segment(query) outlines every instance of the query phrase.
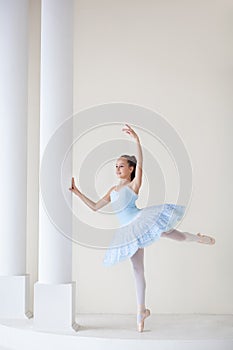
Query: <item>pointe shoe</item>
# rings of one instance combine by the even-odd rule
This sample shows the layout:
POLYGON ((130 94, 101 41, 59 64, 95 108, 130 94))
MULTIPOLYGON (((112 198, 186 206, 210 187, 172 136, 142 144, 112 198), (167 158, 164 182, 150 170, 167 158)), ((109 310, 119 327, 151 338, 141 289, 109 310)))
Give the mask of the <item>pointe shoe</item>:
POLYGON ((146 319, 149 315, 150 317, 150 310, 148 309, 144 309, 146 310, 141 313, 142 314, 142 318, 141 320, 137 325, 138 332, 143 332, 144 328, 144 323, 145 317, 146 319))
POLYGON ((215 239, 212 237, 204 235, 200 233, 198 233, 197 236, 198 236, 202 239, 197 241, 200 243, 208 244, 212 245, 215 244, 215 239))

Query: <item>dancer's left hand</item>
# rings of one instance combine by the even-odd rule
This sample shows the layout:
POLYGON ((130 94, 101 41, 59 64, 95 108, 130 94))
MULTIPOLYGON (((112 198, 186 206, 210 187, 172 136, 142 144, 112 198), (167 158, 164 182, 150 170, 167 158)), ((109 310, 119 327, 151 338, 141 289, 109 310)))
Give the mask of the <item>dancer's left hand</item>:
POLYGON ((135 131, 127 124, 124 124, 127 126, 123 128, 122 131, 124 131, 132 136, 133 138, 138 139, 139 139, 139 138, 135 131))

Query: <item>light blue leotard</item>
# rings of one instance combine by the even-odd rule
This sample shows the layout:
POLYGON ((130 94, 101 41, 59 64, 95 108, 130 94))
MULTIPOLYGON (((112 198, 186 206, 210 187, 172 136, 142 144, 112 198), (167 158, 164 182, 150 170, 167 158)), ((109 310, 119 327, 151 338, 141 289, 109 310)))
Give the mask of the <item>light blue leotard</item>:
POLYGON ((174 227, 184 214, 185 206, 168 203, 160 205, 154 205, 140 209, 134 204, 138 197, 138 196, 129 186, 125 185, 118 191, 112 190, 110 194, 111 202, 114 211, 118 218, 120 225, 120 227, 116 229, 114 236, 105 254, 103 262, 104 266, 110 266, 115 264, 130 257, 140 248, 146 247, 159 239, 162 233, 168 231, 174 227))

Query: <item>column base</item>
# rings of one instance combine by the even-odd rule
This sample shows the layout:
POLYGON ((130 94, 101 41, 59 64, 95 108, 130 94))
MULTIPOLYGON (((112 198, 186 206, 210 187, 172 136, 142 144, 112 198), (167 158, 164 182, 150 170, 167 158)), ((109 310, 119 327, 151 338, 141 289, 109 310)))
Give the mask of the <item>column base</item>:
POLYGON ((25 318, 27 319, 32 317, 32 313, 29 309, 29 274, 18 276, 0 276, 0 318, 20 319, 25 318))
POLYGON ((33 324, 35 329, 47 331, 62 331, 71 330, 75 332, 79 329, 79 325, 75 321, 75 282, 68 283, 64 284, 47 284, 36 282, 34 286, 34 317, 33 324))

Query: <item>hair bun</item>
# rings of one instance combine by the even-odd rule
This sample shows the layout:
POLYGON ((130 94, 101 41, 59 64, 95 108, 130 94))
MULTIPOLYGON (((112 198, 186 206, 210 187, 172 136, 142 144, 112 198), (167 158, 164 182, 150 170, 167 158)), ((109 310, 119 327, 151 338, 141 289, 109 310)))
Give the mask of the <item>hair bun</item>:
POLYGON ((130 155, 124 154, 125 155, 121 155, 121 157, 125 158, 130 161, 136 164, 137 162, 137 160, 135 156, 134 155, 130 155))
POLYGON ((131 156, 130 156, 132 160, 137 161, 136 157, 133 155, 131 156))

